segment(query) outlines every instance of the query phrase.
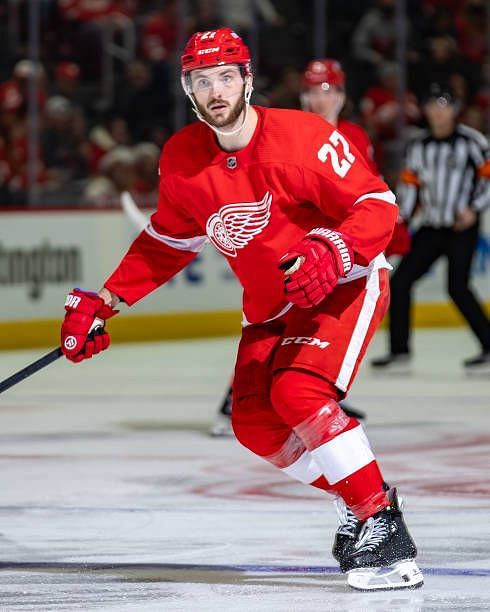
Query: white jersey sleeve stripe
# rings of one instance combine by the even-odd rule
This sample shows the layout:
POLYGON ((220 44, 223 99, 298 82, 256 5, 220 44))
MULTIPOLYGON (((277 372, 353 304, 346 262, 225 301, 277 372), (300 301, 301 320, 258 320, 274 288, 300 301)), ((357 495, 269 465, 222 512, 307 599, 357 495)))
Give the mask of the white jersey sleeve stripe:
POLYGON ((377 199, 396 205, 396 196, 392 191, 388 190, 389 191, 378 193, 377 192, 365 194, 357 199, 354 203, 354 205, 359 203, 367 199, 377 199))
POLYGON ((157 232, 150 223, 144 230, 153 238, 177 250, 188 251, 199 253, 203 248, 208 239, 207 235, 187 238, 177 238, 161 234, 157 232))

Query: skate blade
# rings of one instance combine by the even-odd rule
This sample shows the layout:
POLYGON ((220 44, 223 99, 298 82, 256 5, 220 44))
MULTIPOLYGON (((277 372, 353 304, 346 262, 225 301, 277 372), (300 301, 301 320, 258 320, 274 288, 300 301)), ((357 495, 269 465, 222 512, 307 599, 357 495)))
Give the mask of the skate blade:
POLYGON ((354 589, 367 591, 378 590, 413 589, 423 586, 423 576, 415 562, 411 560, 399 562, 389 567, 377 568, 365 568, 348 571, 347 580, 348 585, 354 589))

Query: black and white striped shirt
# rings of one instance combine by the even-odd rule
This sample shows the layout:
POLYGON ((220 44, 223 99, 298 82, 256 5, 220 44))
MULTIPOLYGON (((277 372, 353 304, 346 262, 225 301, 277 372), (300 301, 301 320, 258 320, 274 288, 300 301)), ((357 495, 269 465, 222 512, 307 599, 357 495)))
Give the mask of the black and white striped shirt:
POLYGON ((408 144, 405 162, 405 168, 401 174, 398 192, 398 200, 401 216, 406 220, 410 219, 417 203, 420 203, 421 223, 432 227, 452 227, 458 212, 468 207, 480 212, 490 204, 490 149, 486 139, 480 132, 458 123, 452 135, 443 139, 437 139, 427 131, 408 144))

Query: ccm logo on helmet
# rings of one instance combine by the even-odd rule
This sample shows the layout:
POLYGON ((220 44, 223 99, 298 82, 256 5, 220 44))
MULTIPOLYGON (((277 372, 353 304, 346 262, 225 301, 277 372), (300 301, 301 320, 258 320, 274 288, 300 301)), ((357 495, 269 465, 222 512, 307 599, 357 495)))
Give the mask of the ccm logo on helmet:
POLYGON ((297 337, 286 337, 282 339, 281 346, 293 344, 300 344, 312 346, 315 346, 321 349, 325 349, 330 343, 327 341, 322 341, 318 338, 314 337, 306 337, 301 336, 297 337))
POLYGON ((210 54, 208 53, 218 52, 220 49, 220 47, 211 47, 213 48, 203 49, 200 50, 196 53, 199 55, 210 54))

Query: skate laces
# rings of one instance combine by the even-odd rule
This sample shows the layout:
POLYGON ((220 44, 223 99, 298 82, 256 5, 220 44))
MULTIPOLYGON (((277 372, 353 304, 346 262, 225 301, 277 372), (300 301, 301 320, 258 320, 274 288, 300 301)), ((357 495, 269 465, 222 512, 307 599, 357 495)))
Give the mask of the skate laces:
POLYGON ((370 517, 364 523, 361 529, 358 540, 354 546, 356 553, 359 552, 373 551, 387 536, 389 532, 387 520, 383 517, 376 518, 370 517))
POLYGON ((337 498, 335 501, 335 505, 338 516, 339 522, 339 527, 336 533, 349 536, 354 537, 359 523, 358 519, 341 498, 337 498))

